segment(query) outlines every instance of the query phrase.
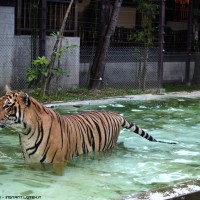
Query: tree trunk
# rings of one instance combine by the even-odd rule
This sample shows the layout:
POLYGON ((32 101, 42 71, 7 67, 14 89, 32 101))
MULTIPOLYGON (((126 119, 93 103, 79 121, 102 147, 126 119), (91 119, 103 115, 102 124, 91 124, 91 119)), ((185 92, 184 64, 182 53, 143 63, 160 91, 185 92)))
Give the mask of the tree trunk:
POLYGON ((102 46, 104 42, 104 38, 108 27, 109 21, 109 15, 108 17, 107 13, 110 13, 110 1, 102 0, 101 3, 100 15, 99 16, 100 18, 99 23, 100 25, 98 29, 97 27, 98 36, 98 40, 96 48, 95 57, 94 55, 93 63, 91 67, 90 72, 89 88, 93 89, 92 88, 92 86, 95 80, 95 76, 96 76, 98 68, 97 67, 99 60, 100 55, 102 50, 102 46))
MULTIPOLYGON (((108 26, 109 27, 105 26, 102 29, 101 34, 96 51, 95 56, 91 69, 90 74, 89 89, 101 89, 103 81, 103 78, 105 67, 107 55, 110 44, 110 38, 112 35, 114 33, 121 6, 122 2, 122 0, 115 0, 115 3, 112 12, 111 18, 109 23, 108 26)), ((109 8, 106 6, 106 2, 108 1, 102 1, 102 13, 106 14, 105 10, 109 8)), ((105 21, 105 17, 101 16, 101 23, 103 18, 105 21)))
POLYGON ((43 96, 45 96, 47 87, 49 87, 52 76, 52 73, 51 73, 54 66, 55 61, 57 53, 59 43, 61 43, 63 35, 64 30, 68 16, 72 6, 74 0, 71 0, 69 5, 67 9, 63 20, 62 23, 59 33, 57 36, 57 39, 54 45, 52 54, 51 55, 50 61, 48 67, 48 73, 47 77, 44 78, 44 82, 42 90, 43 96))

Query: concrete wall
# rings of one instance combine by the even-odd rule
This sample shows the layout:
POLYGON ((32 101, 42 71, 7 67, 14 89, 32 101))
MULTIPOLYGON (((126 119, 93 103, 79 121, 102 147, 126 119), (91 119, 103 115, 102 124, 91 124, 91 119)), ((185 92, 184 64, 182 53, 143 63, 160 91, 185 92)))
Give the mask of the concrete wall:
POLYGON ((5 83, 10 84, 12 75, 13 58, 14 48, 13 49, 14 41, 14 8, 12 7, 0 7, 0 53, 0 88, 3 86, 5 86, 5 83))
MULTIPOLYGON (((139 67, 138 63, 133 62, 129 62, 111 63, 107 62, 105 71, 104 80, 104 84, 110 86, 119 86, 117 87, 126 86, 135 86, 138 82, 140 77, 139 76, 139 67)), ((185 73, 185 62, 164 62, 163 65, 163 79, 165 83, 170 82, 182 82, 184 81, 185 73)), ((150 86, 156 86, 157 81, 158 77, 157 78, 158 70, 158 63, 156 62, 150 62, 148 63, 147 72, 147 77, 146 79, 147 83, 147 87, 150 86)), ((80 66, 80 85, 86 85, 88 80, 87 81, 89 67, 89 63, 81 63, 80 66)), ((190 79, 192 79, 194 71, 194 62, 191 62, 190 67, 190 79)))
MULTIPOLYGON (((166 82, 173 82, 177 81, 179 82, 183 82, 185 77, 185 67, 186 63, 184 62, 164 62, 163 65, 163 80, 166 82)), ((195 63, 193 62, 191 62, 190 65, 190 80, 191 80, 193 76, 195 63)))

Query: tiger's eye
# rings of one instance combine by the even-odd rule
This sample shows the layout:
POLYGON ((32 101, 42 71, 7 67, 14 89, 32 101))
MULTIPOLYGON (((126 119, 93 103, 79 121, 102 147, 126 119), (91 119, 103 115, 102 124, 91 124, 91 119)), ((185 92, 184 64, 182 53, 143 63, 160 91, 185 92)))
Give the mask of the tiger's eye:
POLYGON ((2 107, 5 109, 9 107, 10 106, 7 104, 2 107))

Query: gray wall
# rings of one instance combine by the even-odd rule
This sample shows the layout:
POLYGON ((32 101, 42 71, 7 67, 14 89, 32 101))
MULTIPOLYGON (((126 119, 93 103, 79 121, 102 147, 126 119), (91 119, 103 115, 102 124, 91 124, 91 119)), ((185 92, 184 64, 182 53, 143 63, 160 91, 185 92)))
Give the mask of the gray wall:
MULTIPOLYGON (((139 81, 138 73, 139 69, 138 63, 132 62, 128 62, 112 63, 108 62, 106 65, 105 73, 104 78, 104 84, 110 86, 115 86, 119 87, 126 86, 137 86, 137 82, 139 81)), ((163 65, 163 79, 165 83, 170 82, 182 82, 184 81, 185 73, 185 62, 164 62, 163 65)), ((147 81, 147 87, 155 87, 159 85, 154 82, 157 82, 157 78, 158 71, 157 62, 149 62, 148 65, 146 83, 147 81)), ((80 85, 86 85, 88 80, 88 77, 89 63, 81 63, 80 66, 80 85)), ((194 62, 190 62, 190 79, 192 79, 194 71, 194 62)))
MULTIPOLYGON (((172 82, 176 81, 183 82, 185 77, 185 68, 186 62, 164 62, 163 65, 163 78, 165 82, 172 82)), ((193 76, 195 63, 193 62, 191 62, 190 65, 190 79, 191 81, 193 76)))
POLYGON ((0 53, 0 88, 6 84, 10 84, 12 75, 13 58, 14 48, 13 49, 14 41, 14 8, 12 7, 0 7, 0 53))

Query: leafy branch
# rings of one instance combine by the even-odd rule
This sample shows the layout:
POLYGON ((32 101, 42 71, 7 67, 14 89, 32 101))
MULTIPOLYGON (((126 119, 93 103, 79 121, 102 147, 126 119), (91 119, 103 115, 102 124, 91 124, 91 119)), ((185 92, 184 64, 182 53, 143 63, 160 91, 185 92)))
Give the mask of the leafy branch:
POLYGON ((44 97, 49 86, 52 78, 54 77, 58 78, 61 75, 67 73, 66 71, 61 68, 60 69, 60 64, 61 56, 69 49, 75 47, 75 45, 72 45, 62 48, 62 44, 63 34, 67 19, 72 6, 74 0, 71 0, 67 9, 63 20, 61 26, 60 31, 56 33, 53 33, 52 36, 56 36, 57 38, 55 43, 53 49, 50 59, 51 60, 48 60, 43 56, 33 61, 33 66, 29 67, 27 70, 27 79, 30 85, 34 82, 36 82, 41 88, 42 96, 44 97), (55 64, 56 58, 58 60, 58 64, 56 67, 55 64))
MULTIPOLYGON (((44 56, 40 57, 39 57, 35 60, 33 60, 32 65, 32 66, 27 68, 27 74, 26 78, 29 84, 29 86, 34 85, 32 84, 37 83, 38 88, 42 88, 45 83, 47 77, 53 77, 57 78, 61 76, 62 75, 68 75, 68 70, 63 69, 59 66, 53 66, 53 67, 49 72, 49 68, 48 68, 50 61, 44 56)), ((63 48, 61 48, 57 51, 54 51, 54 53, 57 57, 57 58, 59 62, 63 54, 67 52, 70 49, 76 47, 76 45, 70 45, 63 48)))
POLYGON ((143 46, 144 46, 143 56, 142 56, 136 51, 134 51, 134 57, 139 57, 140 55, 139 62, 139 69, 138 73, 139 81, 139 87, 143 89, 144 91, 146 88, 146 83, 147 69, 149 54, 149 47, 153 46, 154 44, 155 36, 154 38, 155 28, 153 27, 153 23, 156 18, 156 11, 158 7, 158 5, 152 3, 147 0, 137 0, 137 9, 141 14, 141 29, 132 35, 131 35, 129 39, 143 46), (143 67, 142 64, 142 58, 143 60, 143 67))

